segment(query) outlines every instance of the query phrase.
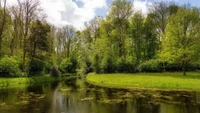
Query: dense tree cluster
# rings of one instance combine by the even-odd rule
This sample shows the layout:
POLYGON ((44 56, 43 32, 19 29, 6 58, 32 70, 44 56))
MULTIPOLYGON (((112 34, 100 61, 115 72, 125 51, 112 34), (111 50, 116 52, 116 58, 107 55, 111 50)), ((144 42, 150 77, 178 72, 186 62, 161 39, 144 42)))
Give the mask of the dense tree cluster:
POLYGON ((127 0, 114 0, 110 6, 108 14, 105 18, 101 17, 97 17, 87 23, 84 30, 79 31, 69 25, 62 28, 58 28, 46 22, 44 15, 40 7, 39 1, 35 0, 18 0, 18 4, 13 6, 6 6, 6 0, 3 0, 3 5, 0 6, 0 57, 1 61, 0 72, 0 76, 8 77, 9 76, 27 76, 42 75, 45 73, 56 73, 52 76, 59 76, 59 73, 78 73, 83 74, 91 72, 102 73, 122 73, 145 72, 184 71, 184 75, 186 71, 192 71, 200 69, 200 20, 200 10, 197 8, 189 5, 179 6, 173 3, 162 2, 153 4, 149 9, 149 14, 143 14, 139 11, 135 11, 131 2, 127 0), (12 68, 18 72, 8 72, 7 67, 14 67, 12 68), (15 75, 12 73, 18 73, 15 75))

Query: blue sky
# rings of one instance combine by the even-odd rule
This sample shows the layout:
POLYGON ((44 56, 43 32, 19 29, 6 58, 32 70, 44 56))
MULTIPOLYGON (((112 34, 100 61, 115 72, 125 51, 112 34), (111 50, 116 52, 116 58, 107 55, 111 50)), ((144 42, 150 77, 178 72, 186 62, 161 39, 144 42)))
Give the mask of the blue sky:
MULTIPOLYGON (((189 4, 187 3, 191 4, 191 6, 199 7, 200 9, 200 0, 164 0, 165 1, 170 1, 174 2, 179 5, 180 5, 189 4)), ((101 8, 96 10, 96 14, 101 16, 105 16, 107 12, 107 8, 101 8)), ((136 1, 140 1, 144 3, 145 2, 153 2, 151 3, 155 2, 159 2, 163 0, 131 0, 129 1, 133 2, 136 1)), ((106 0, 107 5, 109 6, 112 2, 112 0, 106 0)))

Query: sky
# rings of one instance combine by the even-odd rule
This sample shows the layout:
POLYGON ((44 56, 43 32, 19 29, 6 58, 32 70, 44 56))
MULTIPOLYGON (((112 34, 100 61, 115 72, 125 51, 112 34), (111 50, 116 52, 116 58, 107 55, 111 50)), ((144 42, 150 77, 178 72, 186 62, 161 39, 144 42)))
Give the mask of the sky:
MULTIPOLYGON (((104 17, 107 15, 109 7, 111 4, 113 0, 40 0, 41 6, 42 7, 44 12, 47 16, 47 21, 57 27, 62 27, 66 25, 70 25, 75 27, 75 28, 80 30, 85 28, 84 27, 85 22, 92 20, 95 16, 100 16, 104 17)), ((193 6, 195 6, 200 7, 200 3, 199 0, 128 0, 131 1, 133 3, 134 9, 135 10, 141 10, 143 14, 147 14, 148 12, 148 8, 151 4, 155 2, 166 1, 173 1, 178 4, 181 5, 189 3, 193 6)), ((8 3, 11 4, 15 4, 17 0, 8 0, 8 3)))

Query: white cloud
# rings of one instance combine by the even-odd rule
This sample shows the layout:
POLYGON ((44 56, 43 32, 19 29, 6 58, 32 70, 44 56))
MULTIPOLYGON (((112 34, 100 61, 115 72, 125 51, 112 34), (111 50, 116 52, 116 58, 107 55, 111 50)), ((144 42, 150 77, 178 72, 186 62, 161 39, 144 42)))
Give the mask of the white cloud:
POLYGON ((97 8, 102 8, 106 6, 106 0, 76 0, 83 3, 83 5, 82 7, 78 7, 78 5, 74 2, 71 0, 42 0, 42 5, 44 9, 48 16, 48 21, 51 23, 61 27, 64 25, 69 24, 73 26, 78 29, 83 29, 84 27, 84 23, 92 19, 96 16, 95 12, 97 8))
POLYGON ((152 2, 145 0, 147 1, 135 0, 134 0, 133 4, 134 8, 134 10, 139 11, 143 12, 142 13, 142 14, 147 15, 148 11, 148 7, 152 5, 152 2))
POLYGON ((179 0, 156 0, 152 1, 152 0, 151 1, 149 0, 143 1, 145 0, 134 0, 133 4, 134 6, 134 10, 139 11, 141 11, 144 16, 145 14, 145 16, 149 13, 149 9, 148 9, 153 3, 154 2, 162 2, 160 1, 169 2, 176 2, 179 0))
POLYGON ((176 2, 180 0, 154 0, 157 2, 162 2, 160 1, 169 2, 176 2))
MULTIPOLYGON (((83 29, 84 27, 84 23, 91 20, 92 19, 96 16, 95 11, 99 8, 103 8, 107 7, 106 0, 76 0, 76 2, 71 0, 40 0, 41 4, 41 6, 43 9, 43 10, 47 15, 47 21, 54 25, 58 27, 61 27, 65 25, 71 25, 78 29, 83 29), (78 2, 82 2, 84 6, 80 7, 75 3, 78 2)), ((9 4, 16 3, 17 0, 8 0, 9 2, 9 4)))

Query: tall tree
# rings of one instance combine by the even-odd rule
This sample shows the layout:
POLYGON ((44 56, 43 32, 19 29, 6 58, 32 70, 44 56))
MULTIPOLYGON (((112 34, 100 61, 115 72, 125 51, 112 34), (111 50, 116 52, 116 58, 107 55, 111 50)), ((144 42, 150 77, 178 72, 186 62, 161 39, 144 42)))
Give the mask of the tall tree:
POLYGON ((166 39, 163 43, 163 52, 162 50, 163 55, 160 55, 164 58, 162 59, 169 59, 170 61, 174 60, 173 61, 181 64, 184 76, 185 74, 186 76, 186 67, 191 61, 196 60, 195 57, 200 51, 198 48, 199 48, 200 38, 199 39, 200 33, 200 17, 200 13, 198 9, 196 8, 191 9, 187 10, 182 8, 180 8, 177 13, 177 14, 172 15, 169 20, 169 24, 167 25, 166 34, 166 39))
POLYGON ((131 19, 131 27, 132 37, 134 41, 132 42, 134 42, 133 46, 134 46, 137 62, 139 64, 140 64, 142 52, 142 44, 144 39, 142 38, 144 38, 143 33, 143 24, 144 18, 141 13, 142 12, 136 12, 131 19))
POLYGON ((71 45, 73 37, 74 39, 75 34, 75 30, 72 26, 66 25, 65 27, 61 28, 58 29, 56 33, 56 50, 58 61, 59 62, 61 62, 63 59, 68 58, 70 57, 71 45))
POLYGON ((7 0, 3 0, 4 2, 4 4, 3 9, 0 5, 0 16, 1 14, 0 19, 0 54, 1 52, 3 38, 3 34, 5 27, 7 19, 6 21, 6 19, 7 13, 6 15, 6 10, 7 0))
POLYGON ((158 42, 157 29, 155 21, 153 19, 153 14, 149 13, 151 14, 148 14, 144 21, 143 31, 144 35, 144 40, 143 49, 144 53, 143 51, 144 55, 143 53, 144 56, 144 59, 147 60, 154 58, 157 52, 158 48, 158 42))
POLYGON ((18 14, 19 18, 18 16, 19 22, 19 26, 22 32, 23 36, 23 56, 22 71, 24 71, 25 67, 26 58, 27 50, 26 51, 27 43, 27 38, 30 30, 29 27, 32 21, 36 20, 37 16, 40 11, 39 7, 40 3, 38 0, 18 0, 18 11, 19 9, 18 13, 20 14, 18 14))
POLYGON ((65 42, 64 48, 66 52, 66 57, 69 58, 70 54, 70 49, 72 38, 74 38, 75 34, 75 29, 71 26, 65 26, 63 29, 63 35, 65 38, 64 44, 65 42))
POLYGON ((115 37, 117 42, 116 42, 119 48, 119 54, 118 52, 119 57, 124 57, 126 56, 125 43, 127 35, 125 34, 127 34, 129 25, 128 20, 132 14, 133 12, 133 7, 132 3, 127 0, 114 0, 111 5, 110 10, 108 14, 108 19, 110 22, 111 20, 113 24, 112 24, 114 28, 113 30, 114 36, 115 37))
POLYGON ((28 51, 31 59, 35 58, 39 59, 44 60, 45 55, 47 55, 46 53, 50 51, 49 48, 50 50, 49 44, 50 46, 49 40, 50 42, 49 38, 50 26, 47 24, 43 24, 38 20, 34 22, 31 25, 30 32, 29 36, 28 41, 29 46, 27 50, 30 50, 28 51))

